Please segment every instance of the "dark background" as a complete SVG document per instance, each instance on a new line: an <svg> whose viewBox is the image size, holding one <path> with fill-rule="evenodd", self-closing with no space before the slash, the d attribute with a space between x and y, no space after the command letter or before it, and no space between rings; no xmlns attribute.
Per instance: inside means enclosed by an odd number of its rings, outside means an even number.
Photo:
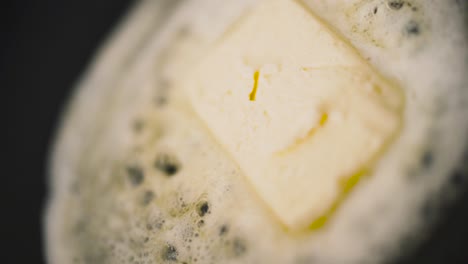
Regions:
<svg viewBox="0 0 468 264"><path fill-rule="evenodd" d="M1 198L1 235L0 264L44 263L41 224L46 191L45 174L49 145L52 140L59 115L76 81L89 62L95 50L111 31L116 22L124 13L132 2L128 0L80 0L76 1L58 0L23 0L0 4L0 86L2 107L7 107L2 112L2 135L6 129L7 136L1 139L7 145L0 150L8 159L2 158L0 163L2 168L0 188Z"/></svg>
<svg viewBox="0 0 468 264"><path fill-rule="evenodd" d="M8 133L2 139L6 144L6 148L0 149L6 158L1 159L0 193L2 194L0 215L1 223L1 239L3 247L0 251L0 263L44 263L41 223L46 191L45 174L49 145L52 140L59 115L75 83L88 64L95 50L128 8L132 1L126 0L84 0L74 1L52 0L30 0L5 3L0 6L0 85L2 108L2 133ZM438 225L432 240L421 247L412 258L405 258L402 263L468 263L468 195L465 195L459 204L446 210L447 220Z"/></svg>

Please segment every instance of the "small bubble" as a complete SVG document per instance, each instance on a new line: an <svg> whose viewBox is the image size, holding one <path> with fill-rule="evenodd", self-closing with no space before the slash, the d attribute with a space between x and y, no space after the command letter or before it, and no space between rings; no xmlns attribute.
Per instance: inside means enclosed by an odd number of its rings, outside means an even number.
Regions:
<svg viewBox="0 0 468 264"><path fill-rule="evenodd" d="M199 222L198 220L197 226L200 227L204 226L205 223L204 220L200 220Z"/></svg>
<svg viewBox="0 0 468 264"><path fill-rule="evenodd" d="M205 215L209 212L209 207L208 202L204 201L206 202L201 202L197 207L197 211L199 215L199 216L203 217Z"/></svg>
<svg viewBox="0 0 468 264"><path fill-rule="evenodd" d="M429 151L425 152L421 159L421 165L426 168L430 168L433 163L434 160L433 153Z"/></svg>
<svg viewBox="0 0 468 264"><path fill-rule="evenodd" d="M232 247L234 255L234 256L238 257L243 255L246 253L247 249L246 245L244 241L238 238L234 239Z"/></svg>
<svg viewBox="0 0 468 264"><path fill-rule="evenodd" d="M179 170L180 169L180 165L178 161L172 156L166 154L162 154L157 157L157 158L154 165L156 169L160 170L162 172L168 176L172 176L176 174Z"/></svg>
<svg viewBox="0 0 468 264"><path fill-rule="evenodd" d="M226 234L227 234L228 230L228 226L224 225L222 225L219 230L219 235L222 236Z"/></svg>
<svg viewBox="0 0 468 264"><path fill-rule="evenodd" d="M160 220L155 223L155 227L160 230L164 226L165 220Z"/></svg>
<svg viewBox="0 0 468 264"><path fill-rule="evenodd" d="M177 261L178 254L177 249L173 246L169 244L167 244L163 249L162 254L162 258L163 260L172 261Z"/></svg>
<svg viewBox="0 0 468 264"><path fill-rule="evenodd" d="M391 0L387 2L388 7L394 10L398 10L402 8L404 4L404 1L400 0Z"/></svg>
<svg viewBox="0 0 468 264"><path fill-rule="evenodd" d="M148 190L144 192L142 197L142 201L141 201L143 206L145 206L149 204L154 198L155 197L154 192L153 192L149 190Z"/></svg>
<svg viewBox="0 0 468 264"><path fill-rule="evenodd" d="M152 225L148 223L146 226L147 230L151 231L153 228L153 226Z"/></svg>
<svg viewBox="0 0 468 264"><path fill-rule="evenodd" d="M412 20L406 24L405 29L405 33L408 35L418 35L420 32L420 27L418 23Z"/></svg>
<svg viewBox="0 0 468 264"><path fill-rule="evenodd" d="M127 167L127 170L128 178L132 186L137 186L141 184L143 182L144 178L143 172L142 169L136 166L129 166L131 167Z"/></svg>

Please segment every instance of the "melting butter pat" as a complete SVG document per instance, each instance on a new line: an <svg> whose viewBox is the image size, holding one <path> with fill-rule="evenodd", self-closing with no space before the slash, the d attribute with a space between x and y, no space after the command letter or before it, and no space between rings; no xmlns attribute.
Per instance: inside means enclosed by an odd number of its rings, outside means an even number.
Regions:
<svg viewBox="0 0 468 264"><path fill-rule="evenodd" d="M336 205L346 188L342 184L364 170L370 169L399 130L403 105L403 97L400 90L381 76L364 61L353 48L331 30L298 2L291 0L272 0L262 2L246 16L232 26L219 43L183 83L196 113L209 129L215 138L237 163L259 196L285 226L293 230L306 228L329 212Z"/></svg>

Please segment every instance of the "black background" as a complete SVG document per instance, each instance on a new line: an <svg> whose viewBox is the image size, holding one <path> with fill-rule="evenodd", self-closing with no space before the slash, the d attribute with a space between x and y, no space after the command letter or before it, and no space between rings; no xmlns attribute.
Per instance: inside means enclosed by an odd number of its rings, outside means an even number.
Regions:
<svg viewBox="0 0 468 264"><path fill-rule="evenodd" d="M59 115L75 83L88 64L94 52L132 2L127 0L84 0L74 1L52 0L30 0L7 3L1 5L0 68L0 86L2 106L2 133L8 133L3 139L7 146L1 149L6 158L1 159L2 171L0 175L1 211L1 241L6 247L1 248L0 263L44 263L41 223L46 191L46 164L50 142L52 140ZM416 252L415 258L405 259L403 263L468 263L468 195L465 195L460 203L446 212L447 220L439 225L433 239Z"/></svg>
<svg viewBox="0 0 468 264"><path fill-rule="evenodd" d="M53 137L59 114L79 76L86 67L99 44L102 43L132 2L127 0L80 0L76 1L58 0L24 0L0 4L1 33L0 38L0 86L2 106L7 108L3 111L2 134L6 129L7 136L1 139L7 146L0 151L8 158L1 158L2 170L0 188L2 194L0 215L2 224L1 235L0 264L44 263L41 224L46 189L45 174L49 145Z"/></svg>

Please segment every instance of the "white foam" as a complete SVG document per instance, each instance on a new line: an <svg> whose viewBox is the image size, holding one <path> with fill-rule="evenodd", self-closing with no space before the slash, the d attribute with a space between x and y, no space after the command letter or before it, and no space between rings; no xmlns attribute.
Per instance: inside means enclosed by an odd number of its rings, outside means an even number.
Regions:
<svg viewBox="0 0 468 264"><path fill-rule="evenodd" d="M48 263L92 263L160 263L174 259L189 263L347 263L377 262L398 252L401 238L417 233L425 225L420 216L420 208L444 186L467 146L468 114L467 72L468 44L463 25L463 12L455 4L444 1L409 1L399 10L390 9L385 0L353 0L305 1L310 8L333 26L346 38L383 74L397 81L406 92L405 129L380 162L373 176L361 182L322 231L291 234L284 230L253 193L236 166L212 139L206 130L193 116L177 86L177 78L196 64L231 24L255 4L256 0L199 0L184 1L168 19L162 19L169 13L161 7L164 2L144 1L136 8L117 34L102 51L81 83L64 120L51 160L51 195L47 218ZM168 177L154 167L155 158L163 153L173 156L182 166L174 177ZM144 174L144 182L136 187L129 184L126 167L130 165L137 165ZM159 96L169 97L166 107L155 107L154 101ZM136 118L144 122L142 132L135 133L131 128ZM406 28L411 21L418 23L419 34L408 33ZM432 154L432 166L421 166L421 161L428 151ZM207 200L209 205L209 213L200 217L199 206ZM155 195L148 205L141 205L147 190ZM188 26L190 30L181 37L181 30ZM170 91L165 91L165 83L172 85ZM220 235L223 225L227 229Z"/></svg>

